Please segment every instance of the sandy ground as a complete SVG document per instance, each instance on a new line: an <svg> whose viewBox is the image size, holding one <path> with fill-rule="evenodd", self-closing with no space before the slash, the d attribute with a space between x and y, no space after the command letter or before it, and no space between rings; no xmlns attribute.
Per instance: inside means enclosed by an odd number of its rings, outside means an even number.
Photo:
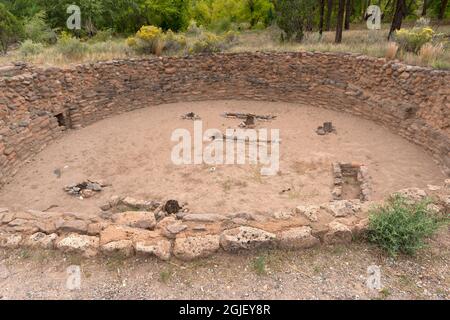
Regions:
<svg viewBox="0 0 450 320"><path fill-rule="evenodd" d="M381 199L392 192L407 187L424 187L428 184L441 184L445 177L429 155L420 148L399 137L377 124L346 114L297 104L241 101L205 101L152 106L103 120L78 131L72 131L48 147L21 169L12 181L0 191L0 206L12 209L27 209L59 211L98 213L98 207L113 195L130 196L138 199L155 200L175 199L188 203L191 211L202 213L207 212L223 213L240 211L267 212L293 208L302 203L315 203L331 201L331 188L332 182L331 163L335 161L364 163L368 166L373 182L373 199ZM171 134L177 127L193 131L193 121L180 119L181 115L192 111L202 117L204 130L214 128L222 130L239 127L240 120L226 119L220 116L224 111L244 112L278 115L275 121L259 123L257 128L269 128L280 129L281 143L280 174L268 177L261 176L258 165L174 165L171 160L172 149L178 142L171 142ZM105 180L113 184L93 198L81 200L66 194L63 190L64 185L82 181L87 178ZM320 136L315 133L316 128L326 121L332 121L337 130L336 134ZM54 173L58 168L63 174L59 177Z"/></svg>
<svg viewBox="0 0 450 320"><path fill-rule="evenodd" d="M258 254L244 255L220 255L207 259L189 263L177 261L163 262L150 258L140 258L125 260L118 257L100 260L84 260L76 256L65 256L55 251L34 251L25 249L13 251L0 250L0 299L243 299L428 299L449 299L450 290L449 265L449 247L450 239L448 229L443 229L430 243L428 248L423 250L415 257L399 257L395 259L388 257L377 249L362 243L355 243L350 246L323 247L312 250L294 252L276 251L262 251ZM366 287L367 267L377 265L381 270L381 290L371 290ZM81 267L81 286L79 290L67 290L66 283L68 277L67 268L73 264Z"/></svg>

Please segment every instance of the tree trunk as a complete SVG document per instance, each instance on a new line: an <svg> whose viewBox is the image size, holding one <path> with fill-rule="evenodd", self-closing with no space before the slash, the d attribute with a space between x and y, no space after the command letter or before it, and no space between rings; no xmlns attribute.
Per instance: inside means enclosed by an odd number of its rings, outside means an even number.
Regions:
<svg viewBox="0 0 450 320"><path fill-rule="evenodd" d="M441 5L438 16L438 19L441 20L443 19L445 14L448 3L448 0L442 0Z"/></svg>
<svg viewBox="0 0 450 320"><path fill-rule="evenodd" d="M319 33L322 37L324 21L324 16L325 0L319 0L320 2L320 16L319 29Z"/></svg>
<svg viewBox="0 0 450 320"><path fill-rule="evenodd" d="M397 0L395 11L388 38L388 40L390 40L392 35L395 30L399 30L401 27L403 18L405 17L407 9L406 7L405 0Z"/></svg>
<svg viewBox="0 0 450 320"><path fill-rule="evenodd" d="M342 35L344 19L344 15L346 0L339 0L338 15L337 19L336 32L335 43L341 43L342 41Z"/></svg>
<svg viewBox="0 0 450 320"><path fill-rule="evenodd" d="M333 9L333 0L328 0L327 4L327 8L326 25L326 31L329 31L331 27L331 20Z"/></svg>
<svg viewBox="0 0 450 320"><path fill-rule="evenodd" d="M347 0L346 4L345 15L345 30L349 30L350 28L350 23L351 17L353 10L353 0Z"/></svg>
<svg viewBox="0 0 450 320"><path fill-rule="evenodd" d="M424 0L422 11L421 16L426 16L427 12L427 7L428 3L427 0Z"/></svg>

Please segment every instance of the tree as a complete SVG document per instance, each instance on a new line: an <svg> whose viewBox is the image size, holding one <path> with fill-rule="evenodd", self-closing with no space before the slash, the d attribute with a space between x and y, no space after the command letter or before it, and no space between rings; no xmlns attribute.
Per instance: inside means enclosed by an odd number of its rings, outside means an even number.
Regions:
<svg viewBox="0 0 450 320"><path fill-rule="evenodd" d="M20 39L20 35L22 34L22 26L18 20L11 12L7 10L4 4L0 3L0 52L6 53L9 46L11 44Z"/></svg>
<svg viewBox="0 0 450 320"><path fill-rule="evenodd" d="M441 20L443 19L447 8L448 2L448 0L440 0L442 1L441 4L440 9L438 15L438 19Z"/></svg>
<svg viewBox="0 0 450 320"><path fill-rule="evenodd" d="M319 0L320 4L320 14L319 29L319 33L321 37L323 32L324 18L325 0Z"/></svg>
<svg viewBox="0 0 450 320"><path fill-rule="evenodd" d="M274 2L277 15L277 23L280 28L284 31L286 40L291 40L295 37L295 41L302 41L304 34L305 27L312 15L313 17L316 0L277 0Z"/></svg>
<svg viewBox="0 0 450 320"><path fill-rule="evenodd" d="M345 30L349 30L350 28L350 22L353 9L353 0L346 0L345 17L345 25L344 23Z"/></svg>
<svg viewBox="0 0 450 320"><path fill-rule="evenodd" d="M335 42L337 43L341 43L342 41L343 22L344 18L345 4L346 0L339 0L338 14L337 18L336 33Z"/></svg>
<svg viewBox="0 0 450 320"><path fill-rule="evenodd" d="M327 7L326 24L326 31L329 31L331 28L331 20L333 9L333 0L328 0L327 3Z"/></svg>
<svg viewBox="0 0 450 320"><path fill-rule="evenodd" d="M426 16L427 12L428 1L427 0L423 0L423 4L421 16Z"/></svg>
<svg viewBox="0 0 450 320"><path fill-rule="evenodd" d="M401 29L402 22L404 17L406 16L407 10L405 0L397 0L393 19L388 37L388 40L390 40L394 31Z"/></svg>

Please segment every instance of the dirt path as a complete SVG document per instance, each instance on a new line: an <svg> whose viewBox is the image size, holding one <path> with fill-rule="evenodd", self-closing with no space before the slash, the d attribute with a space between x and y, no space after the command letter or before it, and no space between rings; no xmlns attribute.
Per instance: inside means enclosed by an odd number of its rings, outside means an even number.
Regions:
<svg viewBox="0 0 450 320"><path fill-rule="evenodd" d="M120 257L92 261L73 256L64 256L56 252L48 252L24 250L12 251L0 251L0 299L7 299L448 299L450 294L449 264L450 260L450 233L445 229L430 242L430 247L424 250L415 258L402 257L394 259L385 256L377 249L362 243L349 246L326 247L299 252L267 251L254 255L221 255L208 259L190 263L185 263L175 260L167 263L142 258L123 261ZM367 268L371 265L379 265L381 270L382 291L373 291L366 288ZM66 268L70 265L81 265L81 290L69 291L66 287L67 273Z"/></svg>

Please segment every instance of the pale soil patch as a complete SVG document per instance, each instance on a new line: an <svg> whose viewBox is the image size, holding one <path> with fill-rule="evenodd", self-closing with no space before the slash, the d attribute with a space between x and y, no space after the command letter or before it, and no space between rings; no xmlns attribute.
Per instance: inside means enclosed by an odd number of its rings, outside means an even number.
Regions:
<svg viewBox="0 0 450 320"><path fill-rule="evenodd" d="M372 246L355 243L350 246L323 247L298 252L274 251L261 251L257 254L228 255L222 254L208 259L187 263L174 260L166 263L150 258L127 259L115 258L87 260L74 256L65 256L55 251L40 251L24 250L10 251L0 250L0 299L222 299L442 299L448 299L450 294L449 261L449 233L446 227L430 243L430 247L422 251L415 257L389 258ZM74 264L81 266L81 291L70 291L66 289L67 267ZM367 268L373 264L381 267L382 291L373 291L366 288Z"/></svg>
<svg viewBox="0 0 450 320"><path fill-rule="evenodd" d="M372 178L373 200L383 199L392 192L408 187L426 188L427 184L440 185L445 177L429 155L419 147L410 143L377 124L343 113L296 104L241 101L205 101L153 106L106 119L80 130L70 132L48 147L23 167L11 182L0 191L0 207L8 207L12 210L32 209L41 210L99 213L99 206L108 201L112 195L129 196L139 199L152 200L176 199L181 202L188 202L191 211L201 213L226 213L246 211L268 213L281 210L290 210L303 203L320 203L332 200L331 192L333 181L331 166L333 162L358 162L366 165ZM281 140L280 174L268 177L261 176L257 165L219 165L214 167L203 164L176 166L171 162L171 152L176 143L171 141L171 133L178 128L185 128L193 132L193 121L180 119L182 115L192 111L202 117L204 129L215 128L222 130L238 127L240 120L222 118L221 113L227 111L278 115L277 119L270 122L259 122L257 128L280 128ZM63 186L88 179L101 179L113 184L92 198L82 200L64 193ZM332 121L338 133L320 136L314 131L326 121ZM61 172L60 178L54 171Z"/></svg>

